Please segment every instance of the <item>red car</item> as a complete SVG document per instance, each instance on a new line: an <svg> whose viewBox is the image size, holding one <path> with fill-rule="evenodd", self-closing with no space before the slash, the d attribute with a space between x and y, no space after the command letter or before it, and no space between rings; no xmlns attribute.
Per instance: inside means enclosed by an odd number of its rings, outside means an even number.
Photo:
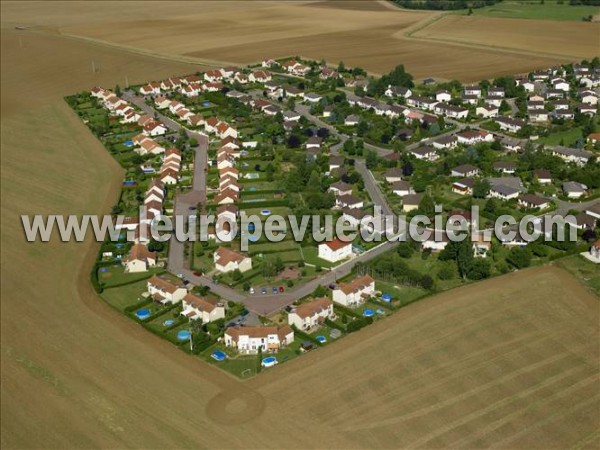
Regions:
<svg viewBox="0 0 600 450"><path fill-rule="evenodd" d="M283 293L285 289L284 288L283 286L279 286L279 292L282 293Z"/></svg>
<svg viewBox="0 0 600 450"><path fill-rule="evenodd" d="M202 276L202 272L199 271L195 271L192 273L196 276Z"/></svg>

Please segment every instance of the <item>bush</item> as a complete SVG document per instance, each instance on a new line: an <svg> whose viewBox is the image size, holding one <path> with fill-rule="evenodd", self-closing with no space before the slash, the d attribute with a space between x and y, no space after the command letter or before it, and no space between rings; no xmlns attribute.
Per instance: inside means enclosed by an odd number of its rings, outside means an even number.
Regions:
<svg viewBox="0 0 600 450"><path fill-rule="evenodd" d="M445 265L438 271L437 275L440 280L449 280L455 277L455 271L452 265Z"/></svg>
<svg viewBox="0 0 600 450"><path fill-rule="evenodd" d="M424 275L423 275L420 281L420 285L425 289L429 290L433 289L434 285L434 282L431 276L427 274L426 274Z"/></svg>
<svg viewBox="0 0 600 450"><path fill-rule="evenodd" d="M530 249L516 247L511 249L506 259L508 263L519 269L525 268L530 266L531 262L532 255Z"/></svg>
<svg viewBox="0 0 600 450"><path fill-rule="evenodd" d="M407 242L403 242L399 244L397 251L398 255L402 257L407 259L411 257L413 255L414 251L413 247Z"/></svg>

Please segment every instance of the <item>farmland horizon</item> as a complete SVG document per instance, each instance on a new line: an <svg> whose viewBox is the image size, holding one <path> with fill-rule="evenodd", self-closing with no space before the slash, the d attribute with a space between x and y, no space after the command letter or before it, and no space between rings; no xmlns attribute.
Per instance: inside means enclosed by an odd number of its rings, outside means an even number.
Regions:
<svg viewBox="0 0 600 450"><path fill-rule="evenodd" d="M139 2L1 2L1 31L1 225L1 448L415 448L534 448L594 447L598 443L600 348L600 306L588 282L597 272L571 269L587 263L572 259L516 271L427 296L360 331L246 381L191 356L124 316L93 289L89 273L96 266L101 245L89 232L80 242L27 242L22 217L62 215L80 218L86 214L113 219L111 209L120 198L126 172L65 101L65 97L99 86L134 85L233 64L242 65L265 58L304 54L336 65L340 60L381 75L401 63L419 79L430 77L468 82L528 71L596 56L589 38L599 25L568 22L571 35L560 34L561 46L547 48L521 30L499 47L474 43L474 36L497 24L506 37L525 19L454 17L440 19L421 29L438 13L400 10L386 2L247 2L161 2L147 2L141 10ZM562 25L546 20L533 31L548 39ZM475 69L464 65L474 60L480 63ZM402 292L421 292L413 285ZM394 290L394 281L380 285Z"/></svg>

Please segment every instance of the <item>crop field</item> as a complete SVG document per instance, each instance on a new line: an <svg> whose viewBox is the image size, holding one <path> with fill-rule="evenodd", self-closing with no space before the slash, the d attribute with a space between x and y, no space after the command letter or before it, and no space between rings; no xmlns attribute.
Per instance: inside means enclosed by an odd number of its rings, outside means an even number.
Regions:
<svg viewBox="0 0 600 450"><path fill-rule="evenodd" d="M438 42L463 44L534 53L552 55L560 55L574 60L579 59L592 58L600 53L598 43L600 36L600 23L566 22L539 20L509 19L475 16L447 15L417 32L412 36Z"/></svg>
<svg viewBox="0 0 600 450"><path fill-rule="evenodd" d="M15 5L2 3L1 49L1 200L1 405L0 446L4 449L41 448L273 448L474 447L537 448L598 447L599 395L598 389L600 317L598 300L567 272L553 266L531 269L462 288L418 302L360 332L243 383L178 350L114 310L93 292L88 277L99 246L90 240L80 243L25 243L18 215L106 213L116 201L122 178L122 169L65 103L63 96L97 85L131 84L197 70L198 66L138 54L44 32L9 30L21 18L14 15ZM117 17L121 7L101 2L75 6L91 24ZM56 7L26 3L22 11L39 11L39 21L54 26L71 21L59 3ZM132 6L126 4L119 20L135 19ZM90 71L93 60L98 71Z"/></svg>
<svg viewBox="0 0 600 450"><path fill-rule="evenodd" d="M556 0L546 0L541 8L539 2L505 1L501 3L488 7L474 9L472 14L492 17L520 19L547 20L570 21L575 21L579 22L585 17L590 15L594 16L600 13L600 8L592 6L571 6L567 0L561 4Z"/></svg>
<svg viewBox="0 0 600 450"><path fill-rule="evenodd" d="M59 33L87 41L104 43L127 50L167 59L218 64L245 64L258 62L267 56L277 58L299 55L318 60L322 58L333 63L343 60L348 66L360 66L373 73L385 73L398 64L403 64L418 78L433 77L470 81L527 71L574 59L584 52L589 56L589 46L594 44L593 33L595 24L569 23L570 35L556 29L562 23L552 22L539 30L537 25L532 28L531 41L520 40L515 48L498 48L496 42L489 43L486 35L495 30L477 25L480 35L465 43L452 42L457 37L451 36L433 41L411 36L413 32L425 33L430 27L429 22L439 16L438 12L401 10L381 1L269 2L198 2L198 3L154 2L153 7L140 10L134 2L123 2L115 7L96 2L78 5L78 20L64 4L43 2L22 6L11 2L3 3L4 22L31 25L36 30L47 33ZM558 32L562 48L571 48L568 52L549 49L544 37L551 37ZM513 25L494 24L505 31L514 32ZM471 18L487 24L485 17ZM535 33L542 33L538 40Z"/></svg>

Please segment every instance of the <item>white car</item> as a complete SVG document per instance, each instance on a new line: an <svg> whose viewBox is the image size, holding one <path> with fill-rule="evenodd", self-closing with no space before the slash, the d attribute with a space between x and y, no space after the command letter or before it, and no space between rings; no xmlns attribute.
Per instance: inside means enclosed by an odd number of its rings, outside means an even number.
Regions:
<svg viewBox="0 0 600 450"><path fill-rule="evenodd" d="M250 287L249 292L250 294L254 294L255 292L255 291L253 287Z"/></svg>

